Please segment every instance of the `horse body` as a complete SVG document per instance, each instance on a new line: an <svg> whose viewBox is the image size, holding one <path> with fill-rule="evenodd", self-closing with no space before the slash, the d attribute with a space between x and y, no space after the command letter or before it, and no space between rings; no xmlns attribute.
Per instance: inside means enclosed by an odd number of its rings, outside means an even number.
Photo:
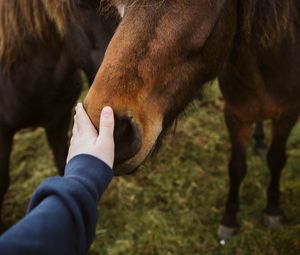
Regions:
<svg viewBox="0 0 300 255"><path fill-rule="evenodd" d="M53 21L49 20L50 24L44 25L44 29L48 29L45 38L37 38L34 31L30 32L34 34L25 39L21 36L14 39L23 41L21 52L17 46L10 57L3 51L0 68L0 198L0 206L9 185L9 157L11 150L13 137L16 132L24 128L40 126L45 128L48 142L53 151L55 162L61 175L63 175L68 145L68 130L73 106L81 93L82 83L80 68L85 71L90 82L92 82L103 57L108 43L113 34L118 22L117 17L109 18L99 14L95 6L96 1L82 2L84 3L74 1L77 14L77 20L70 19L66 22L63 35L59 33ZM45 1L45 6L37 10L34 1L25 3L29 8L32 3L32 9L28 9L37 11L45 19L49 18L45 12L47 1ZM71 4L72 1L50 1L50 5ZM17 9L11 1L12 6L8 9L13 12ZM2 11L1 16L10 14ZM24 17L16 16L17 19L33 17ZM16 4L23 4L19 0ZM44 3L38 0L39 5Z"/></svg>
<svg viewBox="0 0 300 255"><path fill-rule="evenodd" d="M230 187L225 213L219 232L219 238L228 239L237 228L236 214L239 206L238 196L240 183L246 174L246 150L251 131L251 123L271 118L273 122L273 136L267 159L271 174L267 205L265 211L267 223L272 226L277 224L281 216L279 205L279 185L280 173L286 161L285 148L287 138L298 117L300 111L299 102L300 92L299 61L300 51L299 8L300 4L298 0L225 0L149 1L118 0L110 2L117 8L121 9L123 18L107 49L106 55L85 101L86 108L93 122L97 126L100 108L108 104L114 108L117 117L116 128L116 160L115 170L118 175L132 172L150 153L163 135L165 130L192 99L203 83L219 75L221 89L225 99L225 117L232 145L232 155L229 163Z"/></svg>
<svg viewBox="0 0 300 255"><path fill-rule="evenodd" d="M298 58L300 51L298 44L300 40L296 39L295 43L290 46L290 42L285 42L286 46L282 46L280 50L272 49L268 54L264 51L258 53L257 49L249 50L246 53L242 51L237 53L240 59L227 62L220 76L221 84L221 89L225 99L228 108L237 115L245 122L249 121L278 118L286 111L297 111L299 104L298 99L300 95L299 86L300 79L297 73L299 68L300 62Z"/></svg>
<svg viewBox="0 0 300 255"><path fill-rule="evenodd" d="M234 47L233 54L236 58L230 58L220 76L220 85L225 101L225 118L232 146L231 156L229 164L230 188L226 206L226 210L219 231L219 237L222 239L227 239L237 230L238 224L236 218L239 206L238 194L240 185L247 172L246 157L246 151L251 133L251 125L255 122L267 119L272 119L272 139L270 147L267 154L267 160L271 176L267 194L267 204L264 210L264 218L265 224L269 227L276 227L281 223L282 212L279 205L279 194L280 178L281 172L286 162L286 143L290 133L297 121L300 111L300 78L299 74L300 62L299 58L300 54L300 30L296 29L294 35L294 41L285 39L280 43L273 47L267 49L260 46L253 47L252 45L241 49Z"/></svg>
<svg viewBox="0 0 300 255"><path fill-rule="evenodd" d="M35 55L28 59L22 63L19 62L8 75L1 69L0 89L1 93L0 110L1 108L0 123L4 123L9 126L14 130L19 130L25 127L36 126L43 126L47 123L51 122L56 114L63 114L63 110L71 108L69 107L63 107L58 113L53 109L57 107L59 103L63 105L67 103L74 104L81 90L81 81L77 68L67 54L50 48L38 47L35 51ZM52 109L47 114L50 107ZM27 70L30 66L30 71ZM68 94L65 93L70 90Z"/></svg>

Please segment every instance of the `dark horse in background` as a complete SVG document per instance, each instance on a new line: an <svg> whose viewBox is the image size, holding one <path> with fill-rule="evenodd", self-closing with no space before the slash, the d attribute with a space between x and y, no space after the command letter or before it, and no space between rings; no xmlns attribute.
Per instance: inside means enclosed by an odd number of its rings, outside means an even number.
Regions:
<svg viewBox="0 0 300 255"><path fill-rule="evenodd" d="M26 1L10 0L8 1L0 1L0 206L9 185L9 158L12 147L13 136L19 130L23 128L41 126L45 128L49 145L53 151L54 157L59 173L63 174L66 157L68 140L67 132L69 127L72 109L81 91L82 83L80 69L84 70L91 84L104 55L107 46L118 23L117 17L110 18L99 14L99 1L30 0Z"/></svg>
<svg viewBox="0 0 300 255"><path fill-rule="evenodd" d="M267 160L271 176L267 194L267 203L264 211L266 223L271 227L279 225L282 214L279 204L279 184L281 172L286 162L286 145L287 139L298 118L300 111L300 43L299 0L175 0L171 1L115 0L110 3L120 10L122 20L108 47L103 61L85 101L85 107L95 126L97 127L100 109L105 105L111 105L114 109L116 117L115 139L116 143L116 159L114 169L116 174L128 174L134 171L152 151L167 129L193 98L204 83L219 76L221 89L225 99L225 117L232 146L232 150L229 165L230 187L225 213L219 229L219 238L227 239L238 229L237 214L239 207L239 187L247 172L246 153L252 123L266 119L271 119L273 124L272 140L267 156Z"/></svg>

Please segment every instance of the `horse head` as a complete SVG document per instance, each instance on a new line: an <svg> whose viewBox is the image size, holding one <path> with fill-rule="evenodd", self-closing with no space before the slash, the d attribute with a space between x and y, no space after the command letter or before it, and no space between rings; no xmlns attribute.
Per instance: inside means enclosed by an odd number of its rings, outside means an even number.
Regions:
<svg viewBox="0 0 300 255"><path fill-rule="evenodd" d="M85 100L85 107L94 125L98 128L98 121L101 108L107 104L114 108L116 124L115 130L116 156L114 168L116 175L132 173L145 159L151 152L166 130L192 99L203 83L215 77L221 68L228 54L233 38L235 23L235 15L229 15L232 7L231 1L219 0L192 0L176 1L117 1L113 4L119 11L122 19L106 51L103 62Z"/></svg>

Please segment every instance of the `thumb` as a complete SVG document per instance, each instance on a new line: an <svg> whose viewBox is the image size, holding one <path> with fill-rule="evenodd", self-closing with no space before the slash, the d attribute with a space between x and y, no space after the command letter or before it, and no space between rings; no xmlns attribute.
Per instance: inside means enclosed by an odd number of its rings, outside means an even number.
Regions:
<svg viewBox="0 0 300 255"><path fill-rule="evenodd" d="M99 131L98 142L104 143L108 143L113 142L114 121L114 116L112 108L108 106L107 106L102 109L100 119L99 127Z"/></svg>

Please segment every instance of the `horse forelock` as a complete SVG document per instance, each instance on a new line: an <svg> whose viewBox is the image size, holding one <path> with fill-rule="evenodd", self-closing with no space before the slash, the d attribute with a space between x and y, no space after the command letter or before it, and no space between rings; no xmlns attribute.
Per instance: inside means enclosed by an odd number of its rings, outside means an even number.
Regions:
<svg viewBox="0 0 300 255"><path fill-rule="evenodd" d="M11 65L15 60L16 56L24 53L27 49L26 41L31 39L44 41L49 35L54 30L49 27L54 27L58 35L62 36L66 29L67 21L74 18L76 14L76 6L73 0L0 0L0 60L2 67Z"/></svg>
<svg viewBox="0 0 300 255"><path fill-rule="evenodd" d="M101 0L102 2L106 2L111 4L114 5L119 5L134 6L138 5L139 6L144 5L148 5L159 4L164 2L167 0Z"/></svg>
<svg viewBox="0 0 300 255"><path fill-rule="evenodd" d="M167 0L101 0L101 2L102 6L109 7L105 9L108 10L112 7L119 12L120 16L122 17L124 14L125 8L128 8L136 6L140 6L147 7L147 6L151 7L155 7L159 6L165 2Z"/></svg>

